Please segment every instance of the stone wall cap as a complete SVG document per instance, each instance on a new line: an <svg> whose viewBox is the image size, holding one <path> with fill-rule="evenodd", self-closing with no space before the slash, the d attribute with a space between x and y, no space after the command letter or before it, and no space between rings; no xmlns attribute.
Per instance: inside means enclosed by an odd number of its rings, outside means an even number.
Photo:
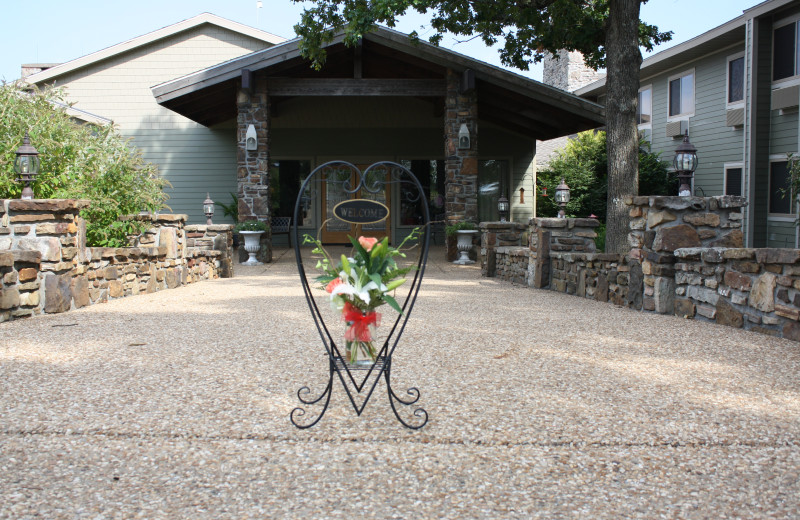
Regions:
<svg viewBox="0 0 800 520"><path fill-rule="evenodd" d="M719 248L697 247L693 247L691 248L684 248L676 249L673 253L675 257L680 258L686 258L697 257L697 256L710 251L713 251L721 255L730 248Z"/></svg>
<svg viewBox="0 0 800 520"><path fill-rule="evenodd" d="M37 264L41 263L42 254L40 251L32 250L12 250L11 252L13 255L15 263L17 262L22 263L30 263Z"/></svg>
<svg viewBox="0 0 800 520"><path fill-rule="evenodd" d="M155 216L154 220L158 222L184 222L188 220L188 214L159 214Z"/></svg>
<svg viewBox="0 0 800 520"><path fill-rule="evenodd" d="M651 196L649 203L650 207L657 209L663 209L682 210L689 209L697 211L706 209L709 198L700 197L664 196Z"/></svg>
<svg viewBox="0 0 800 520"><path fill-rule="evenodd" d="M567 227L567 219L555 218L543 218L537 217L531 219L531 223L540 227L545 228L563 228Z"/></svg>
<svg viewBox="0 0 800 520"><path fill-rule="evenodd" d="M9 211L68 211L79 210L89 206L91 201L82 199L36 199L28 200L15 199L9 200L8 207Z"/></svg>
<svg viewBox="0 0 800 520"><path fill-rule="evenodd" d="M793 264L800 261L800 249L776 248L764 248L762 249L757 249L755 253L757 262L767 264Z"/></svg>
<svg viewBox="0 0 800 520"><path fill-rule="evenodd" d="M203 226L206 227L208 231L218 231L216 232L232 231L235 225L231 224L213 224L211 225Z"/></svg>
<svg viewBox="0 0 800 520"><path fill-rule="evenodd" d="M717 199L719 207L724 209L733 208L739 208L747 206L749 204L746 198L741 196L727 195L713 197Z"/></svg>
<svg viewBox="0 0 800 520"><path fill-rule="evenodd" d="M218 257L222 255L222 251L213 250L198 248L187 248L186 252L186 256L189 258L212 257Z"/></svg>
<svg viewBox="0 0 800 520"><path fill-rule="evenodd" d="M495 249L497 254L512 254L520 252L529 252L529 248L526 246L500 246Z"/></svg>
<svg viewBox="0 0 800 520"><path fill-rule="evenodd" d="M188 225L184 226L184 228L187 232L202 231L206 231L207 225L199 225L195 224L193 225Z"/></svg>
<svg viewBox="0 0 800 520"><path fill-rule="evenodd" d="M584 227L595 228L600 226L599 220L592 218L571 218L567 220L571 223L570 227L574 226L575 227Z"/></svg>

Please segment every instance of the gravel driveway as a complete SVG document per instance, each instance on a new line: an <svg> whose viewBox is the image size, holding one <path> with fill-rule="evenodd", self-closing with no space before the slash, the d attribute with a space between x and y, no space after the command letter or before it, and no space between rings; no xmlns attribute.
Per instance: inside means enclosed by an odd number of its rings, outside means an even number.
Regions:
<svg viewBox="0 0 800 520"><path fill-rule="evenodd" d="M406 333L394 357L393 385L398 392L417 386L431 421L419 432L403 428L392 415L382 382L360 418L354 413L337 380L329 410L316 427L302 431L290 425L288 414L298 403L296 391L307 384L315 394L323 389L328 365L303 299L292 252L277 251L277 261L264 267L237 267L236 278L212 281L69 312L0 324L0 517L17 519L204 518L743 518L800 518L800 346L790 341L679 318L642 313L597 302L481 278L479 267L447 264L435 250Z"/></svg>

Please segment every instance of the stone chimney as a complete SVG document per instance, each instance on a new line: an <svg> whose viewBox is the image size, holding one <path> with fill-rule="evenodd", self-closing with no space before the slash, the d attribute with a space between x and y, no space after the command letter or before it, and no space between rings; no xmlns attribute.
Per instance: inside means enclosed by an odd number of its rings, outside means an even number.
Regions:
<svg viewBox="0 0 800 520"><path fill-rule="evenodd" d="M25 79L30 76L56 66L60 63L34 63L32 64L21 64L21 79Z"/></svg>
<svg viewBox="0 0 800 520"><path fill-rule="evenodd" d="M588 84L601 78L605 74L593 70L585 64L582 53L576 51L559 50L557 59L550 54L543 60L543 83L550 85L569 92L572 92Z"/></svg>

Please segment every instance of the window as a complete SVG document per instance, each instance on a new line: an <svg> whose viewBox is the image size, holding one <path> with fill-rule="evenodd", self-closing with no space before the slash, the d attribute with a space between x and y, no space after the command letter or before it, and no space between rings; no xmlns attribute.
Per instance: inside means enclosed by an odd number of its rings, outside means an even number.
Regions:
<svg viewBox="0 0 800 520"><path fill-rule="evenodd" d="M798 22L794 21L790 23L776 28L773 33L773 80L778 80L791 77L798 74L798 59L797 44L798 40L797 35L797 30Z"/></svg>
<svg viewBox="0 0 800 520"><path fill-rule="evenodd" d="M410 170L420 182L426 195L425 201L418 196L417 188L403 182L399 186L399 194L400 204L398 224L402 226L413 226L421 223L424 215L422 205L427 203L431 220L438 220L442 218L441 214L445 213L445 164L443 160L425 159L423 160L401 160L400 164Z"/></svg>
<svg viewBox="0 0 800 520"><path fill-rule="evenodd" d="M672 117L693 115L694 111L694 70L677 77L669 79L669 116Z"/></svg>
<svg viewBox="0 0 800 520"><path fill-rule="evenodd" d="M652 120L652 86L648 86L640 89L638 94L637 117L637 124L641 126L644 125L650 125Z"/></svg>
<svg viewBox="0 0 800 520"><path fill-rule="evenodd" d="M728 75L727 104L736 104L744 101L744 56L740 55L728 59Z"/></svg>
<svg viewBox="0 0 800 520"><path fill-rule="evenodd" d="M499 214L497 208L498 201L502 193L509 199L508 187L509 185L509 162L506 160L480 160L478 170L478 216L479 222L499 221Z"/></svg>
<svg viewBox="0 0 800 520"><path fill-rule="evenodd" d="M270 195L272 216L279 217L292 217L296 200L302 184L311 171L309 160L280 160L271 162L270 167ZM306 189L307 195L302 199L299 225L303 227L315 227L314 202L309 188Z"/></svg>
<svg viewBox="0 0 800 520"><path fill-rule="evenodd" d="M789 191L790 189L788 161L775 161L770 163L770 178L769 211L770 214L792 214L792 203L793 197Z"/></svg>
<svg viewBox="0 0 800 520"><path fill-rule="evenodd" d="M724 183L725 195L731 195L742 196L742 186L743 168L741 164L733 164L731 165L725 165L724 170Z"/></svg>

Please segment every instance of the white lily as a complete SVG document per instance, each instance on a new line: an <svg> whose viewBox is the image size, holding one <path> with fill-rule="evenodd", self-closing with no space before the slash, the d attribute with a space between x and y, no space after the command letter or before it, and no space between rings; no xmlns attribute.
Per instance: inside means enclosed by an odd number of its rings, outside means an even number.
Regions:
<svg viewBox="0 0 800 520"><path fill-rule="evenodd" d="M362 286L357 279L354 284L350 283L351 278L343 270L340 274L340 278L344 281L333 289L331 296L332 300L335 296L343 294L354 296L359 298L367 305L371 305L370 290L379 290L382 292L386 292L386 287L383 283L380 286L373 281L370 281Z"/></svg>

